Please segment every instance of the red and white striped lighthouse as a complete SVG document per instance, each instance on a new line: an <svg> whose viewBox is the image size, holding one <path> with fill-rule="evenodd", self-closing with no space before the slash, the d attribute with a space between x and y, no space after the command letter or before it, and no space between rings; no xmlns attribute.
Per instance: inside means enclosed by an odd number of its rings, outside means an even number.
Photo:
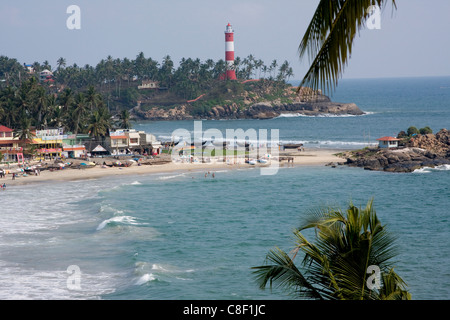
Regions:
<svg viewBox="0 0 450 320"><path fill-rule="evenodd" d="M231 80L237 80L236 75L234 68L234 32L232 28L230 23L226 26L225 35L225 58L227 70L226 71L226 79Z"/></svg>

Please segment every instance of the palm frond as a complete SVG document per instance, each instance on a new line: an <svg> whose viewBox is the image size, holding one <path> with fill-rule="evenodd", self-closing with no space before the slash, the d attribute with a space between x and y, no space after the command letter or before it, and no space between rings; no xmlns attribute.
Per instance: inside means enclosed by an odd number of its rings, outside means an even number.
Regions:
<svg viewBox="0 0 450 320"><path fill-rule="evenodd" d="M288 291L292 291L301 296L316 299L322 299L320 293L312 286L295 265L293 261L289 256L289 255L279 248L275 248L269 252L266 258L268 263L273 263L261 266L253 267L256 281L259 285L260 289L264 289L268 284L271 289L274 283L279 287L286 289Z"/></svg>
<svg viewBox="0 0 450 320"><path fill-rule="evenodd" d="M373 207L373 199L370 199L365 208L358 208L351 203L345 212L338 209L328 208L321 208L309 211L312 216L298 229L294 230L295 248L291 257L279 248L270 251L267 257L268 265L253 268L261 288L275 283L279 286L291 291L298 296L304 296L320 299L375 299L408 298L409 294L404 288L404 281L390 270L392 263L391 259L396 255L395 239L380 222ZM369 289L366 282L369 276L368 267L374 265L380 269L383 279L384 287L378 290ZM302 232L307 229L314 229L315 241L311 243ZM303 254L302 263L297 267L293 261L299 253Z"/></svg>
<svg viewBox="0 0 450 320"><path fill-rule="evenodd" d="M383 285L380 291L380 298L386 300L411 300L411 295L406 289L406 284L400 276L394 272L393 268L387 272L382 274L382 279Z"/></svg>
<svg viewBox="0 0 450 320"><path fill-rule="evenodd" d="M311 64L296 92L300 92L301 88L306 86L316 90L320 88L324 91L330 92L334 89L343 73L344 69L347 64L352 53L353 44L355 36L364 26L365 22L369 16L368 8L373 5L384 6L388 0L321 0L299 46L299 55L301 60L307 52ZM396 6L395 0L391 0L394 8Z"/></svg>

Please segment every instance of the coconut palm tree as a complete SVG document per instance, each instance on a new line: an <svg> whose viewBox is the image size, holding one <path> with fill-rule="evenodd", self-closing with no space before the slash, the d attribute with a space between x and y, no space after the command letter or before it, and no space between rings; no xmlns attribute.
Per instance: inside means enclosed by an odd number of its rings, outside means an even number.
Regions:
<svg viewBox="0 0 450 320"><path fill-rule="evenodd" d="M364 299L410 299L410 295L405 289L405 283L393 270L391 259L395 256L394 238L388 233L386 227L382 226L373 207L373 200L370 200L364 209L358 208L351 203L345 212L339 209L329 208L311 211L304 224L294 231L294 235L296 243L291 255L278 248L271 250L267 256L267 264L253 268L259 286L263 289L268 285L277 284L297 296L315 299L359 300ZM308 241L302 232L310 229L315 232L316 239L315 243ZM303 253L303 262L298 266L293 262L299 253ZM373 275L371 270L379 271Z"/></svg>
<svg viewBox="0 0 450 320"><path fill-rule="evenodd" d="M86 93L86 102L88 105L91 111L93 111L98 106L102 99L101 95L95 90L94 86L89 86L89 87Z"/></svg>
<svg viewBox="0 0 450 320"><path fill-rule="evenodd" d="M66 59L62 57L60 57L57 61L57 69L58 71L66 66Z"/></svg>
<svg viewBox="0 0 450 320"><path fill-rule="evenodd" d="M21 116L19 123L19 127L15 130L14 135L14 137L19 139L20 143L20 145L24 148L35 136L34 132L33 132L31 124L32 124L31 118L27 117L26 113L22 113Z"/></svg>
<svg viewBox="0 0 450 320"><path fill-rule="evenodd" d="M64 112L68 112L68 111L70 107L74 102L74 91L70 88L66 87L59 96L58 99L62 107Z"/></svg>
<svg viewBox="0 0 450 320"><path fill-rule="evenodd" d="M335 1L321 0L318 5L311 21L303 37L299 46L299 55L301 59L307 54L310 61L310 67L299 86L298 91L304 86L308 86L316 90L321 87L323 91L330 91L335 88L351 55L353 42L357 33L363 28L366 21L370 16L371 12L370 7L375 6L384 7L387 2L392 2L393 8L396 8L395 0L339 0Z"/></svg>
<svg viewBox="0 0 450 320"><path fill-rule="evenodd" d="M7 124L8 127L10 127L17 122L16 121L18 114L16 106L17 103L16 92L12 87L8 86L0 94L0 121Z"/></svg>
<svg viewBox="0 0 450 320"><path fill-rule="evenodd" d="M91 137L95 137L98 141L100 137L100 139L103 144L105 137L109 135L109 132L112 125L111 120L111 116L106 106L100 105L98 109L93 112L92 113L89 120L88 131Z"/></svg>
<svg viewBox="0 0 450 320"><path fill-rule="evenodd" d="M85 95L81 92L80 92L76 94L75 99L74 108L72 113L73 119L73 126L74 134L77 135L79 131L79 129L83 129L83 124L82 120L89 110Z"/></svg>
<svg viewBox="0 0 450 320"><path fill-rule="evenodd" d="M120 128L125 129L130 129L131 127L130 119L130 115L129 111L125 109L121 111L120 116L121 121L120 122Z"/></svg>
<svg viewBox="0 0 450 320"><path fill-rule="evenodd" d="M35 89L33 97L35 113L38 117L34 119L36 127L39 129L41 129L44 122L44 118L46 117L48 109L48 97L44 87L40 86L39 86Z"/></svg>

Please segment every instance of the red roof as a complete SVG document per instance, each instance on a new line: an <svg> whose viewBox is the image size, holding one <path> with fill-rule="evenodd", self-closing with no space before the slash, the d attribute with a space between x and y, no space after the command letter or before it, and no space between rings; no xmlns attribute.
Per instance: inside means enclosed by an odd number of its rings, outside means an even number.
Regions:
<svg viewBox="0 0 450 320"><path fill-rule="evenodd" d="M0 126L0 132L13 132L13 130L5 126L1 125Z"/></svg>
<svg viewBox="0 0 450 320"><path fill-rule="evenodd" d="M376 140L380 141L400 141L400 139L392 137L387 136L385 137L383 137Z"/></svg>

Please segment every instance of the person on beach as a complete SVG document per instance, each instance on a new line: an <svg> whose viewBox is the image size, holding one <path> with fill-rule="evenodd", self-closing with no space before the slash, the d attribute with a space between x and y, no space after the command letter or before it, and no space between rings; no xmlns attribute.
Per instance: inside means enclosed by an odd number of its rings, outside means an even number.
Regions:
<svg viewBox="0 0 450 320"><path fill-rule="evenodd" d="M13 173L12 178L12 180L15 180L15 173Z"/></svg>

